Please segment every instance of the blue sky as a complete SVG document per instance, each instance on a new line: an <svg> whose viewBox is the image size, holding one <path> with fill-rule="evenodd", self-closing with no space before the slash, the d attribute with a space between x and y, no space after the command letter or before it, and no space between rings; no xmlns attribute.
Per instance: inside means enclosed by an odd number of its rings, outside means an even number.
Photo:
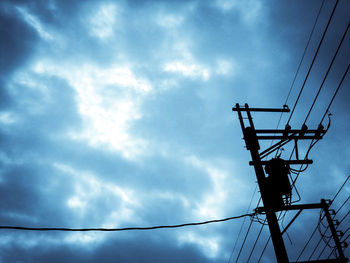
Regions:
<svg viewBox="0 0 350 263"><path fill-rule="evenodd" d="M43 227L116 227L165 225L208 220L245 214L256 185L254 170L248 164L250 157L245 148L237 116L230 109L237 103L247 103L253 107L281 107L285 100L319 8L322 1L200 0L178 1L19 1L1 0L0 5L0 98L0 225ZM172 230L158 230L145 232L79 233L1 231L0 262L228 262L243 219L218 224ZM349 173L350 161L349 119L350 81L347 77L332 106L332 124L329 131L309 154L314 163L299 178L297 184L303 203L318 202L322 198L332 198ZM350 3L340 0L336 12L291 122L292 128L300 128L349 20ZM350 48L348 35L306 125L316 128L349 62ZM290 259L295 259L310 234L308 230L318 222L318 212L305 211L288 232L292 243L285 239ZM326 1L288 103L292 108L335 1ZM254 115L257 127L276 128L279 114L259 114ZM254 223L240 259L245 262L260 228L260 223ZM250 262L256 262L268 237L268 229L264 228L262 235ZM349 196L349 183L339 195L335 208ZM273 262L274 258L270 243L262 262ZM350 208L347 202L338 215L341 219ZM255 193L249 213L256 205L260 193ZM242 241L241 235L231 261L236 257ZM289 158L290 150L287 146L281 158ZM341 226L345 231L350 222L348 217ZM281 126L285 125L288 115L283 115ZM293 214L288 212L284 225ZM245 234L249 219L243 229ZM301 151L307 146L301 143Z"/></svg>

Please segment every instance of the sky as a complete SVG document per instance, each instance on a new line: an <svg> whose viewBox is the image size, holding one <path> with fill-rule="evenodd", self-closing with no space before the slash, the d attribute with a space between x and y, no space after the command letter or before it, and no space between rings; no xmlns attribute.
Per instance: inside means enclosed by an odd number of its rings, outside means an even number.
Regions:
<svg viewBox="0 0 350 263"><path fill-rule="evenodd" d="M84 1L48 0L29 1L15 0L0 0L0 225L25 226L29 227L112 228L177 224L224 218L253 212L259 198L254 170L249 164L250 156L245 147L237 115L231 111L233 105L247 103L252 107L279 108L283 106L322 1L202 0L161 1L157 0ZM244 218L226 222L185 228L144 231L108 232L33 232L13 230L0 230L0 262L236 262L250 219ZM331 125L326 135L313 148L309 156L314 162L299 178L296 184L302 203L319 203L321 198L331 199L349 174L350 162L349 117L350 79L347 75L331 108ZM349 21L350 1L340 0L325 38L290 122L292 128L300 128ZM307 123L309 128L316 128L349 62L350 52L350 39L347 35ZM284 237L290 260L295 260L318 222L320 211L303 211ZM326 0L287 104L293 106L335 2ZM253 223L237 262L246 262L261 227L257 221ZM254 113L256 128L276 128L280 115L276 113ZM346 202L350 189L348 182L331 207L337 210L344 204L335 217L340 220L349 212L350 203ZM257 262L269 235L268 227L264 227L249 262ZM269 244L260 262L275 262L273 247ZM319 238L318 233L300 259L307 260ZM289 212L279 221L282 229L296 212ZM346 231L350 224L350 218L346 216L338 229ZM280 158L289 158L292 146L286 146ZM300 152L302 157L309 142L300 142ZM280 127L285 127L289 114L283 114ZM350 248L344 252L350 258ZM329 249L321 258L328 257ZM270 146L270 140L261 146Z"/></svg>

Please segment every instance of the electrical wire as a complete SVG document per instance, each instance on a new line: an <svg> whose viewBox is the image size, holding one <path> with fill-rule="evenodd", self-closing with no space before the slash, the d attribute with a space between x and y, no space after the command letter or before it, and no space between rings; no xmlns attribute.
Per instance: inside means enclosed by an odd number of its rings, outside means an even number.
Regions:
<svg viewBox="0 0 350 263"><path fill-rule="evenodd" d="M305 56L311 40L317 23L323 7L325 2L325 0L323 0L320 7L318 12L314 23L311 31L306 45L303 52L301 59L299 63L296 71L292 82L288 93L284 103L285 106L287 103L289 98L292 91L297 77ZM283 112L281 112L276 128L277 130L279 126L282 118ZM271 143L270 148L272 144L274 140L272 140Z"/></svg>
<svg viewBox="0 0 350 263"><path fill-rule="evenodd" d="M350 198L350 194L348 197L338 209L335 213L337 214L344 206L348 201Z"/></svg>
<svg viewBox="0 0 350 263"><path fill-rule="evenodd" d="M339 189L335 195L332 200L332 204L334 201L342 190L343 188L346 184L350 178L350 175L348 175L348 176Z"/></svg>
<svg viewBox="0 0 350 263"><path fill-rule="evenodd" d="M345 216L339 221L339 224L341 224L350 213L350 209Z"/></svg>
<svg viewBox="0 0 350 263"><path fill-rule="evenodd" d="M303 125L305 125L306 122L310 114L321 91L326 80L335 60L342 45L346 35L347 35L350 25L350 23L348 23L348 25L344 33L333 57L325 75L320 86L312 104L310 108L304 121Z"/></svg>
<svg viewBox="0 0 350 263"><path fill-rule="evenodd" d="M332 104L344 80L349 70L350 66L350 64L348 64L347 68L343 75L341 80L329 104L320 122L320 124L322 123Z"/></svg>
<svg viewBox="0 0 350 263"><path fill-rule="evenodd" d="M289 98L292 90L294 86L296 79L300 69L305 56L307 50L311 40L313 34L317 23L322 9L324 5L325 1L326 0L323 0L320 7L314 23L311 31L306 45L303 52L302 57L297 68L297 70L295 74L290 88L288 94L284 103L284 105L286 105ZM283 113L282 111L281 115L281 117ZM277 125L277 127L276 130L278 127Z"/></svg>
<svg viewBox="0 0 350 263"><path fill-rule="evenodd" d="M251 217L251 220L246 233L245 237L243 241L240 249L239 254L238 254L235 262L237 263L244 246L249 233L253 222L255 222L254 217L257 216L257 213L255 213L254 216ZM256 206L257 208L259 205L262 200L262 198L260 197Z"/></svg>
<svg viewBox="0 0 350 263"><path fill-rule="evenodd" d="M348 238L350 238L350 234L340 242L345 243L346 243ZM329 255L328 258L329 259L332 254L336 252L335 248L334 248ZM350 247L348 246L344 248Z"/></svg>
<svg viewBox="0 0 350 263"><path fill-rule="evenodd" d="M238 216L230 217L222 219L211 220L200 222L188 223L173 225L163 225L147 227L137 227L115 228L73 228L51 227L34 227L12 226L0 226L0 230L8 229L13 230L17 230L40 231L70 231L81 232L92 231L115 232L119 231L142 230L152 230L157 229L174 228L178 228L190 226L194 226L215 223L222 222L241 218L249 216L250 217L254 216L254 212L249 214L243 214Z"/></svg>
<svg viewBox="0 0 350 263"><path fill-rule="evenodd" d="M310 242L317 230L320 223L320 220L322 220L324 216L319 220L319 221L308 240L299 254L296 261L297 262L304 252L306 248ZM350 177L350 175L348 175L348 176L336 193L331 201L331 205L332 204L348 181ZM343 220L345 218L344 216ZM322 240L322 237L321 238Z"/></svg>
<svg viewBox="0 0 350 263"><path fill-rule="evenodd" d="M320 41L317 48L311 63L306 76L303 83L300 91L297 97L296 101L294 105L291 113L287 122L287 125L289 125L289 123L293 115L295 109L297 105L308 78L312 68L316 59L321 46L323 42L325 36L328 30L328 28L332 19L339 1L340 0L336 0L336 2L334 6L331 14L323 33Z"/></svg>
<svg viewBox="0 0 350 263"><path fill-rule="evenodd" d="M245 236L242 244L236 259L235 263L239 262L238 261L244 246L249 233L253 222L253 220L251 220L249 225Z"/></svg>
<svg viewBox="0 0 350 263"><path fill-rule="evenodd" d="M246 217L245 217L242 223L238 234L236 239L232 250L229 258L228 263L230 262L234 252L237 244L244 225L246 220ZM248 213L251 207L252 202L257 191L257 189L258 185L256 185L253 193L248 206L246 213Z"/></svg>
<svg viewBox="0 0 350 263"><path fill-rule="evenodd" d="M258 260L258 263L261 261L263 254L264 254L267 247L271 238L271 235L270 235L266 242L264 247L262 251Z"/></svg>
<svg viewBox="0 0 350 263"><path fill-rule="evenodd" d="M247 263L249 262L252 255L255 249L257 243L259 239L262 232L263 228L265 225L265 224L262 224L257 237L252 248L248 258L247 261ZM265 217L264 223L268 220L266 218Z"/></svg>

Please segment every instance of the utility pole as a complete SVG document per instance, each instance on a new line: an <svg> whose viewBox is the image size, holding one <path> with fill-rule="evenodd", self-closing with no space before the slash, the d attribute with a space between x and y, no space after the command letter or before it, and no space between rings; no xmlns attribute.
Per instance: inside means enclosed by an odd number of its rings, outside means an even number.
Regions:
<svg viewBox="0 0 350 263"><path fill-rule="evenodd" d="M338 250L339 258L327 260L307 261L310 262L348 262L342 251L341 245L328 210L329 204L323 199L320 204L290 205L292 187L288 179L289 169L289 165L302 164L311 164L312 160L305 159L299 161L298 144L298 140L320 140L326 132L321 124L317 129L311 130L305 125L299 130L293 130L289 125L283 130L257 130L255 128L251 112L290 112L289 108L285 105L284 107L279 109L263 108L249 108L247 103L243 108L238 104L231 110L237 112L244 138L247 150L249 150L252 159L248 164L253 165L255 172L261 195L263 206L256 209L256 213L265 213L269 228L276 258L278 263L289 263L288 255L284 243L282 235L294 221L303 209L323 208ZM274 158L269 161L263 161L261 160L291 141L295 141L295 152L296 160L283 160L279 158ZM300 210L283 231L282 234L276 216L276 212L286 210L296 210ZM259 140L278 140L278 142L263 151L259 152L260 149ZM270 176L266 177L264 170L263 165L265 165L265 171ZM248 118L248 125L243 121ZM243 112L247 114L243 118Z"/></svg>

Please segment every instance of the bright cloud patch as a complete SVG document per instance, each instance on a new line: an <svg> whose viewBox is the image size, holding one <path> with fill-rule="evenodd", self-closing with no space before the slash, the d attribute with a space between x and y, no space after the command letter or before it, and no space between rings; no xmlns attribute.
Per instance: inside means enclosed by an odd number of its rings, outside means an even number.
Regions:
<svg viewBox="0 0 350 263"><path fill-rule="evenodd" d="M163 14L159 14L156 18L156 22L159 26L167 28L174 28L180 26L183 22L184 19L183 16L178 15L174 15L168 14L170 15Z"/></svg>
<svg viewBox="0 0 350 263"><path fill-rule="evenodd" d="M201 65L192 63L186 63L179 61L173 61L175 62L170 62L165 64L163 68L163 70L167 72L178 73L186 77L196 78L200 78L205 81L209 79L210 77L210 70L207 68Z"/></svg>
<svg viewBox="0 0 350 263"><path fill-rule="evenodd" d="M152 89L151 85L146 80L136 77L128 67L122 66L115 66L108 68L99 68L92 65L83 65L79 67L70 65L58 66L51 62L45 61L37 62L33 67L33 71L38 74L51 75L65 79L76 91L78 95L77 100L79 111L83 118L85 123L84 130L80 131L71 132L71 138L79 140L88 140L91 145L97 147L106 147L111 150L121 152L124 157L131 159L144 152L147 143L141 139L134 137L128 132L131 122L141 118L139 107L143 97L147 95Z"/></svg>
<svg viewBox="0 0 350 263"><path fill-rule="evenodd" d="M217 61L216 74L221 75L231 75L235 73L234 70L235 70L231 61L227 60L219 60Z"/></svg>
<svg viewBox="0 0 350 263"><path fill-rule="evenodd" d="M114 34L115 25L117 20L117 16L119 15L117 6L111 3L107 4L104 4L100 5L96 11L90 16L89 21L89 25L90 33L94 36L99 37L97 38L104 39L110 37Z"/></svg>
<svg viewBox="0 0 350 263"><path fill-rule="evenodd" d="M21 14L25 22L27 23L34 28L42 39L47 40L52 40L53 38L51 34L44 28L37 17L29 13L26 9L18 7L17 8L18 12Z"/></svg>
<svg viewBox="0 0 350 263"><path fill-rule="evenodd" d="M261 2L260 1L252 0L241 1L237 0L216 0L215 3L218 8L224 12L226 12L237 11L243 19L244 22L249 25L250 24L254 23L258 17L260 12L261 12L262 6Z"/></svg>

